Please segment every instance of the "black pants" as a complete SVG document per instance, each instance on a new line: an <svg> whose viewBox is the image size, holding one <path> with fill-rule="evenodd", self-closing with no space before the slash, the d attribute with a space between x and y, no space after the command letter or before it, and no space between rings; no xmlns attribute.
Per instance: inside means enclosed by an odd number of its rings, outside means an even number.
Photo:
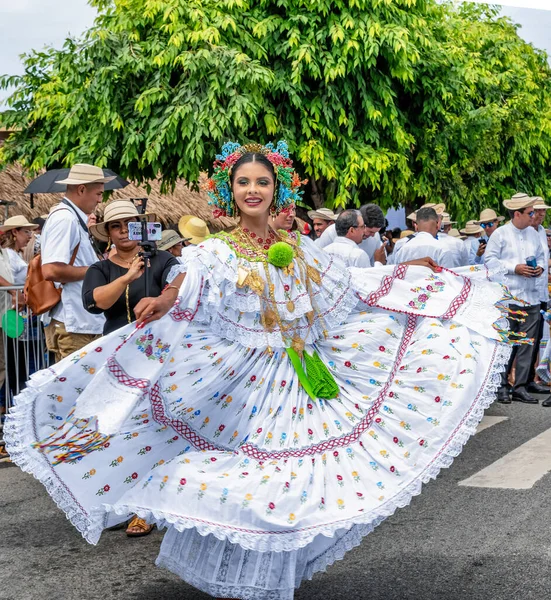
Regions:
<svg viewBox="0 0 551 600"><path fill-rule="evenodd" d="M514 347L508 365L507 371L502 374L502 386L506 388L507 382L507 377L516 358L515 379L514 390L524 389L527 385L533 381L534 373L534 365L537 358L542 329L541 325L543 318L540 312L540 304L525 306L510 305L509 308L514 311L524 311L527 315L524 321L518 321L509 319L510 332L526 332L526 338L534 339L534 345L524 344Z"/></svg>

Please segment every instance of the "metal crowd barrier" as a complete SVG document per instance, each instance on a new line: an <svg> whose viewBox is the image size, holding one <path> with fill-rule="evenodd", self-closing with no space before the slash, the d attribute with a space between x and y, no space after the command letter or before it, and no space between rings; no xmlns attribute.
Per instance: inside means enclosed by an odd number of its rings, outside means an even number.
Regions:
<svg viewBox="0 0 551 600"><path fill-rule="evenodd" d="M12 405L14 396L21 391L32 374L37 371L46 368L50 365L50 356L47 350L43 325L40 317L33 315L31 310L22 302L22 296L23 286L0 287L0 317L1 333L0 356L0 446L3 441L3 425L5 416ZM4 326L8 324L4 320L4 316L9 309L13 309L23 320L18 320L17 329L23 329L18 337L9 337L8 332L12 335L19 331L7 331ZM13 299L10 291L20 292Z"/></svg>

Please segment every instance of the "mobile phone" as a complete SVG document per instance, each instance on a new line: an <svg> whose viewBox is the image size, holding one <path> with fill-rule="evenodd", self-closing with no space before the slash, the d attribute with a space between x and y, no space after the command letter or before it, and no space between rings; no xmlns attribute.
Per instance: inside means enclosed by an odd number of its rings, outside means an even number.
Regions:
<svg viewBox="0 0 551 600"><path fill-rule="evenodd" d="M139 242L144 241L142 234L142 222L130 221L132 222L128 222L128 239ZM149 222L146 224L147 228L147 241L161 241L162 229L161 223L157 222Z"/></svg>
<svg viewBox="0 0 551 600"><path fill-rule="evenodd" d="M487 243L485 239L479 239L479 245L485 244Z"/></svg>

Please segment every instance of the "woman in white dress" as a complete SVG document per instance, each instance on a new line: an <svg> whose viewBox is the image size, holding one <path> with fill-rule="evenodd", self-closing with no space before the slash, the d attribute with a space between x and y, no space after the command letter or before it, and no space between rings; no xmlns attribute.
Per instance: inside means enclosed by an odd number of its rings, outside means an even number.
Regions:
<svg viewBox="0 0 551 600"><path fill-rule="evenodd" d="M297 232L273 231L268 219L299 200L300 179L293 170L285 142L274 146L226 144L216 161L208 189L217 215L240 216L240 224L234 231L213 236L184 255L185 263L175 269L173 282L159 298L143 299L134 311L139 321L100 339L46 371L36 374L8 417L5 434L13 461L42 481L50 495L89 542L98 543L102 530L134 513L167 529L157 562L201 590L219 598L290 600L300 583L339 559L395 510L402 507L459 454L493 399L509 354L500 301L507 295L501 285L488 282L484 268L474 266L462 273L411 265L347 270Z"/></svg>

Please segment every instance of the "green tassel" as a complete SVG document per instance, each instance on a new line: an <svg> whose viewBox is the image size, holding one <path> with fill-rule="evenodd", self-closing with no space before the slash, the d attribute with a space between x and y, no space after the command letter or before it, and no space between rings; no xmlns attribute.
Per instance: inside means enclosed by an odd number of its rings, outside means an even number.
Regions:
<svg viewBox="0 0 551 600"><path fill-rule="evenodd" d="M303 367L301 359L295 350L287 347L286 351L292 363L296 373L303 388L312 400L317 398L328 399L333 399L337 397L339 393L339 388L334 378L327 367L316 352L309 356L307 352L303 353L306 372Z"/></svg>
<svg viewBox="0 0 551 600"><path fill-rule="evenodd" d="M324 399L333 399L337 397L339 393L339 388L334 378L327 367L320 358L316 351L311 356L304 352L304 360L309 381L316 397Z"/></svg>

